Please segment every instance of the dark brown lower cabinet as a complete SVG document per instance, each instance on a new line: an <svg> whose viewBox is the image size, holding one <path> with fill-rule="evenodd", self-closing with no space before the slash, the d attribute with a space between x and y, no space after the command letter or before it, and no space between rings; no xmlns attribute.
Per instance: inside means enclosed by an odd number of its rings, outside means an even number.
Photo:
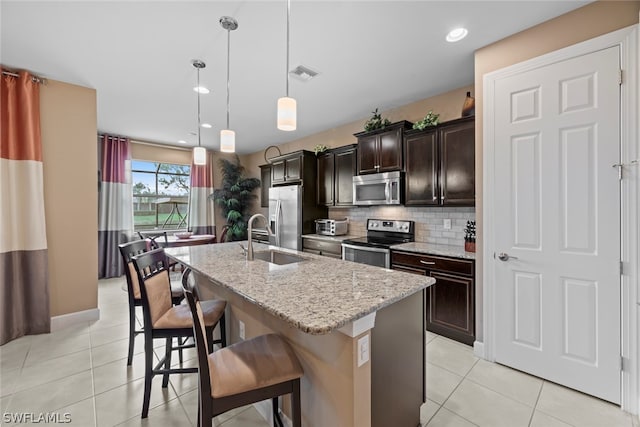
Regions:
<svg viewBox="0 0 640 427"><path fill-rule="evenodd" d="M426 328L430 331L450 338L472 346L475 339L475 312L474 307L475 295L473 283L475 279L432 271L429 275L436 279L436 284L427 290Z"/></svg>
<svg viewBox="0 0 640 427"><path fill-rule="evenodd" d="M392 251L392 268L398 270L416 274L427 275L436 279L436 283L428 288L426 294L426 329L430 331L469 345L473 345L475 338L475 283L474 279L475 265L474 260L420 254L396 251Z"/></svg>

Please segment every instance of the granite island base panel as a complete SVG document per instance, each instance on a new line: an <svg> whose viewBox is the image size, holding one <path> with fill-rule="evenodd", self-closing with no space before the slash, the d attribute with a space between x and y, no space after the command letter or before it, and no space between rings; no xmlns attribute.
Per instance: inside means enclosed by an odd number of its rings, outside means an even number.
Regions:
<svg viewBox="0 0 640 427"><path fill-rule="evenodd" d="M424 289L434 283L433 279L325 257L258 244L254 244L255 253L272 249L300 256L303 261L285 265L278 265L260 260L246 261L239 244L231 243L167 249L168 255L192 268L199 277L198 285L204 298L225 298L228 302L228 338L232 343L239 340L239 320L245 324L245 339L274 331L286 338L293 347L305 370L301 385L303 426L361 427L397 425L418 426L420 406L425 399L424 344ZM288 414L288 396L284 400L284 412Z"/></svg>

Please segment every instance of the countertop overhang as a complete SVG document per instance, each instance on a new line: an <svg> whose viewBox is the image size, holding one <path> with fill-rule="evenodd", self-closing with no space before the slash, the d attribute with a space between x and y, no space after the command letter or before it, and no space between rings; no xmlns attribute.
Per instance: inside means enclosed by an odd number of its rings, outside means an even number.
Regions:
<svg viewBox="0 0 640 427"><path fill-rule="evenodd" d="M258 306L304 332L311 334L326 334L343 327L426 288L436 282L433 278L346 261L271 246L254 242L254 251L273 249L297 255L303 258L301 262L285 265L277 265L261 260L247 261L237 241L228 243L165 249L168 256L189 266L196 272Z"/></svg>

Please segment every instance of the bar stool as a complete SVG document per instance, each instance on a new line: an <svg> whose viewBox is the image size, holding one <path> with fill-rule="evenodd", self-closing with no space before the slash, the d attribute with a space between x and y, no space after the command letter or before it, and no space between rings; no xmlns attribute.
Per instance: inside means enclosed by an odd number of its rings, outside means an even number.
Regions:
<svg viewBox="0 0 640 427"><path fill-rule="evenodd" d="M234 408L272 398L274 412L274 424L283 425L277 410L277 396L292 394L292 417L293 427L301 427L300 379L303 374L303 370L292 348L277 334L269 334L242 341L209 354L210 347L206 338L206 318L204 314L204 301L201 303L190 289L185 288L184 292L193 317L193 323L199 367L199 411L198 427L212 427L212 418Z"/></svg>
<svg viewBox="0 0 640 427"><path fill-rule="evenodd" d="M129 339L127 365L130 366L132 363L135 341L135 337L139 334L143 333L143 329L136 329L135 307L142 306L140 288L137 273L132 261L132 257L144 253L153 248L153 241L142 239L118 245L125 267L125 272L127 287L129 310ZM182 286L180 283L171 283L171 300L174 305L180 304L184 297ZM182 363L182 351L180 349L179 358Z"/></svg>
<svg viewBox="0 0 640 427"><path fill-rule="evenodd" d="M183 338L194 337L192 316L189 307L184 304L172 306L169 276L169 261L165 254L164 249L160 248L137 255L132 258L140 285L144 324L145 348L145 383L142 414L142 418L146 418L148 414L152 380L155 375L163 374L162 388L168 387L169 374L182 373L198 373L198 368L171 368L171 356L173 349L173 338ZM202 301L203 324L204 328L203 334L206 338L209 348L213 349L213 344L218 343L224 348L226 344L224 337L219 340L213 340L213 330L225 314L226 301L222 300ZM154 368L153 363L153 342L155 338L166 338L165 356ZM180 345L176 348L186 348L195 346L191 345Z"/></svg>

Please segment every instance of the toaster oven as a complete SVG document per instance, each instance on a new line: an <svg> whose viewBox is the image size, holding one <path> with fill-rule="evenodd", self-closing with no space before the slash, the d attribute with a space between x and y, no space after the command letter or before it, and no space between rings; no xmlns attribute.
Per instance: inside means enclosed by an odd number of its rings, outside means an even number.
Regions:
<svg viewBox="0 0 640 427"><path fill-rule="evenodd" d="M348 219L341 220L327 219L319 219L315 220L316 228L316 234L334 236L343 235L347 234L348 228Z"/></svg>

